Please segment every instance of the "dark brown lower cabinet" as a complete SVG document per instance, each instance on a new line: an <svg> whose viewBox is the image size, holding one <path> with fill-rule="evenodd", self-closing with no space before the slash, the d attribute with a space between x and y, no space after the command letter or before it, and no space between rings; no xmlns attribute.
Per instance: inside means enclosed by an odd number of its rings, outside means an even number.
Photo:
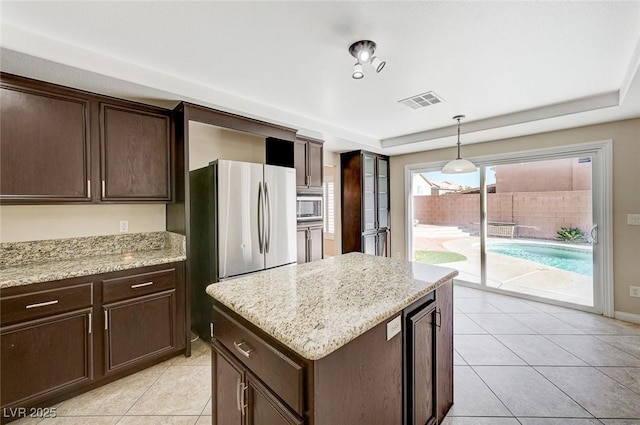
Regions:
<svg viewBox="0 0 640 425"><path fill-rule="evenodd" d="M106 369L108 373L146 358L159 356L176 348L175 327L175 289L159 293L135 298L103 306L105 319L105 353Z"/></svg>
<svg viewBox="0 0 640 425"><path fill-rule="evenodd" d="M68 391L85 384L92 379L92 362L93 348L91 334L91 308L66 313L25 322L10 326L2 327L0 341L2 375L1 386L2 406L24 407L24 403Z"/></svg>
<svg viewBox="0 0 640 425"><path fill-rule="evenodd" d="M20 408L45 407L132 373L186 351L187 337L185 326L186 309L183 261L109 273L5 288L0 291L0 367L1 407L5 415L0 418L1 423L9 422L18 418Z"/></svg>
<svg viewBox="0 0 640 425"><path fill-rule="evenodd" d="M304 425L303 420L294 414L280 401L276 395L229 353L215 338L212 342L213 353L212 390L215 401L212 405L212 425Z"/></svg>

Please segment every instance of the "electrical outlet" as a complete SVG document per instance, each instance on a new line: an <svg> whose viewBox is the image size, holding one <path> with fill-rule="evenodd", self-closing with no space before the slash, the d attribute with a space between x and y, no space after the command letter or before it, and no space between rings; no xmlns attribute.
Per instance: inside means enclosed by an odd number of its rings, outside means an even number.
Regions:
<svg viewBox="0 0 640 425"><path fill-rule="evenodd" d="M400 333L402 329L402 327L401 316L398 316L386 324L387 337L387 341L388 341L396 335Z"/></svg>
<svg viewBox="0 0 640 425"><path fill-rule="evenodd" d="M640 225L640 214L627 214L627 224L630 225Z"/></svg>
<svg viewBox="0 0 640 425"><path fill-rule="evenodd" d="M638 286L630 286L630 296L633 297L640 298L640 287Z"/></svg>
<svg viewBox="0 0 640 425"><path fill-rule="evenodd" d="M125 233L129 231L129 224L127 220L121 220L119 225L120 231L121 233Z"/></svg>

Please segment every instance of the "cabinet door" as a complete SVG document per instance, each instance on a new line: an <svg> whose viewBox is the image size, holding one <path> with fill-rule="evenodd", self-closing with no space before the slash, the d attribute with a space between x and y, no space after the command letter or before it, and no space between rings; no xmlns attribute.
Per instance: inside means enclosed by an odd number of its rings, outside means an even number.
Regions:
<svg viewBox="0 0 640 425"><path fill-rule="evenodd" d="M251 373L247 372L246 377L247 395L248 399L247 408L247 425L303 425L303 421L285 407L273 393L256 378Z"/></svg>
<svg viewBox="0 0 640 425"><path fill-rule="evenodd" d="M223 349L218 346L215 340L212 343L212 404L212 425L244 425L244 416L242 412L241 399L241 391L244 391L244 369L236 360L232 359L223 353Z"/></svg>
<svg viewBox="0 0 640 425"><path fill-rule="evenodd" d="M101 104L101 132L102 200L132 200L167 201L171 199L171 142L169 117L162 114L124 108L112 105Z"/></svg>
<svg viewBox="0 0 640 425"><path fill-rule="evenodd" d="M310 233L309 250L308 255L309 261L314 261L319 260L323 258L323 247L324 243L323 236L323 226L317 227L310 227L309 231Z"/></svg>
<svg viewBox="0 0 640 425"><path fill-rule="evenodd" d="M435 355L436 357L434 336L435 316L435 305L433 303L413 313L408 317L407 330L407 377L406 396L408 425L430 425L436 422L436 408Z"/></svg>
<svg viewBox="0 0 640 425"><path fill-rule="evenodd" d="M105 323L105 360L107 373L127 366L148 358L160 356L176 347L175 307L175 289L110 304L104 305Z"/></svg>
<svg viewBox="0 0 640 425"><path fill-rule="evenodd" d="M379 229L385 229L389 227L389 165L388 160L381 158L376 158L377 183L377 221Z"/></svg>
<svg viewBox="0 0 640 425"><path fill-rule="evenodd" d="M436 336L437 360L437 408L438 420L442 421L446 414L453 404L453 286L452 281L450 281L436 290L437 311L438 311Z"/></svg>
<svg viewBox="0 0 640 425"><path fill-rule="evenodd" d="M307 251L308 245L307 241L308 237L308 228L297 228L297 264L307 263Z"/></svg>
<svg viewBox="0 0 640 425"><path fill-rule="evenodd" d="M308 168L307 155L307 143L304 141L296 140L294 144L294 164L296 171L296 187L300 189L306 189L308 182L308 173L307 166Z"/></svg>
<svg viewBox="0 0 640 425"><path fill-rule="evenodd" d="M90 161L88 115L88 101L81 99L11 87L3 84L0 90L0 178L0 199L14 203L89 201L91 197L90 190Z"/></svg>
<svg viewBox="0 0 640 425"><path fill-rule="evenodd" d="M309 188L320 190L322 189L323 161L323 145L320 143L308 142L307 149L308 165L309 183L308 181Z"/></svg>
<svg viewBox="0 0 640 425"><path fill-rule="evenodd" d="M363 156L363 173L362 177L363 181L362 202L362 231L368 231L377 229L376 216L376 204L375 181L375 164L376 158L365 154Z"/></svg>
<svg viewBox="0 0 640 425"><path fill-rule="evenodd" d="M1 368L2 366L1 394L2 406L22 406L73 388L85 384L92 379L92 364L91 309L85 309L74 312L4 327L0 331Z"/></svg>

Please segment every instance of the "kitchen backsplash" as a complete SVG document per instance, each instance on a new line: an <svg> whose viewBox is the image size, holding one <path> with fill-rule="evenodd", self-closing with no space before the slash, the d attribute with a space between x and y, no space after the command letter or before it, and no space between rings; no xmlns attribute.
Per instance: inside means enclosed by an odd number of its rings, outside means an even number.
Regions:
<svg viewBox="0 0 640 425"><path fill-rule="evenodd" d="M83 257L120 254L129 252L159 250L166 249L185 253L185 237L182 235L163 231L159 232L133 233L115 235L46 240L23 242L10 242L0 244L0 267L11 267L30 263L65 260Z"/></svg>

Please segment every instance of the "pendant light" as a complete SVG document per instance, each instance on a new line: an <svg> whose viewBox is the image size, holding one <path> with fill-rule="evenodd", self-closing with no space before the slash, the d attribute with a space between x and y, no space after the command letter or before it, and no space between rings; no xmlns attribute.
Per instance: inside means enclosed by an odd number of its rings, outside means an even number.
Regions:
<svg viewBox="0 0 640 425"><path fill-rule="evenodd" d="M453 117L454 120L457 120L457 159L447 162L442 169L441 172L445 174L454 174L475 172L477 168L475 164L468 160L461 158L460 149L461 144L460 141L460 121L465 118L465 115L458 115Z"/></svg>

